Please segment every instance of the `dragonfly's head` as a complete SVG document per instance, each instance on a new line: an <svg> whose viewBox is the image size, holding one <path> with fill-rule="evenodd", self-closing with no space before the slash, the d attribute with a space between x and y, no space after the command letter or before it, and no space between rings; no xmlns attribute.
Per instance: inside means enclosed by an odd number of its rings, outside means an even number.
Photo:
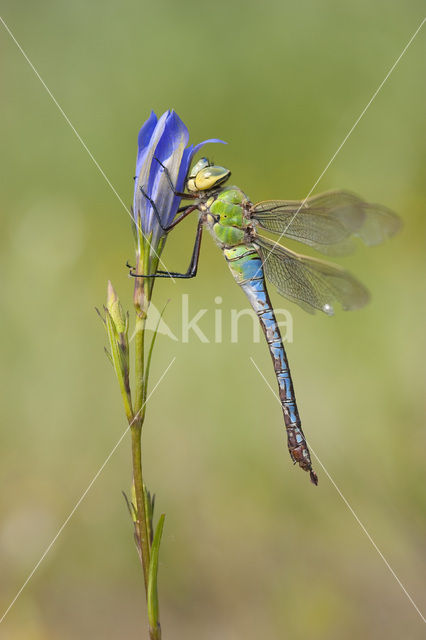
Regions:
<svg viewBox="0 0 426 640"><path fill-rule="evenodd" d="M189 192L209 191L217 188L229 179L231 172L227 169L223 167L217 166L212 163L206 158L201 158L194 166L191 170L188 177L186 186Z"/></svg>

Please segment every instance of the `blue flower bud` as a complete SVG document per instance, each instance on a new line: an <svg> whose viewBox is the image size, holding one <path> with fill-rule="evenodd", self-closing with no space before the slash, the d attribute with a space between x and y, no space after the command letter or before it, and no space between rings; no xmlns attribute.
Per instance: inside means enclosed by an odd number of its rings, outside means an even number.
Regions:
<svg viewBox="0 0 426 640"><path fill-rule="evenodd" d="M140 130L138 138L138 151L137 155L134 190L133 213L136 228L140 230L144 236L150 238L150 242L154 250L159 246L159 242L164 233L153 210L150 200L155 203L163 227L168 226L174 218L180 203L180 198L174 194L163 166L167 169L172 183L176 191L183 191L185 187L185 180L194 155L208 142L223 142L217 139L207 140L195 146L188 146L189 138L188 129L176 113L172 110L166 112L158 119L153 111ZM138 253L140 253L141 234L137 234L138 244Z"/></svg>

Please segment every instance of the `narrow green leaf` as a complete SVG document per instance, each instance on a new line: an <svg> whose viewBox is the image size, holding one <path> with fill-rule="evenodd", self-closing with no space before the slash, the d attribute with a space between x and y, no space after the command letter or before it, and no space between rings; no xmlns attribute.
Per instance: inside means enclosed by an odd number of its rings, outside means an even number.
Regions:
<svg viewBox="0 0 426 640"><path fill-rule="evenodd" d="M126 504L128 510L132 521L133 526L134 540L137 552L142 564L142 558L139 539L138 532L137 523L137 519L136 510L134 505L129 499L124 491L122 491Z"/></svg>
<svg viewBox="0 0 426 640"><path fill-rule="evenodd" d="M136 522L137 517L136 516L136 511L133 503L128 499L127 494L123 491L122 490L122 494L125 500L126 504L127 507L133 523Z"/></svg>
<svg viewBox="0 0 426 640"><path fill-rule="evenodd" d="M95 310L100 318L104 325L106 324L105 319L102 315L100 311L96 306L95 309Z"/></svg>
<svg viewBox="0 0 426 640"><path fill-rule="evenodd" d="M151 494L144 483L144 495L145 505L146 523L150 546L151 547L153 540L153 515L155 498L155 494L151 496Z"/></svg>
<svg viewBox="0 0 426 640"><path fill-rule="evenodd" d="M151 550L151 557L149 570L148 583L147 603L149 624L152 630L157 631L159 624L158 587L157 589L158 563L159 551L164 523L165 518L165 514L162 514L157 525Z"/></svg>

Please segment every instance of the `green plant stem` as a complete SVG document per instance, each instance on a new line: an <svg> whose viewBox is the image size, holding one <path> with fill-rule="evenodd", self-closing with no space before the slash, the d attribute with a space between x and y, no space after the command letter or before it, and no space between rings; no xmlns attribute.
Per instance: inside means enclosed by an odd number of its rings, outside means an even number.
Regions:
<svg viewBox="0 0 426 640"><path fill-rule="evenodd" d="M161 627L159 621L159 612L158 593L157 582L158 566L159 552L165 517L163 513L160 517L153 540L151 550L151 561L149 575L149 586L147 602L150 639L153 640L161 640Z"/></svg>
<svg viewBox="0 0 426 640"><path fill-rule="evenodd" d="M148 500L143 480L142 465L142 453L141 438L146 409L149 368L155 336L148 354L147 362L145 362L145 331L147 314L151 298L154 281L146 278L137 278L135 282L134 302L136 313L136 321L134 338L135 350L135 380L134 421L131 428L132 438L132 457L134 488L136 504L136 529L143 570L148 609L154 611L155 624L150 617L149 632L150 640L161 640L161 629L158 619L158 601L156 581L156 573L151 566L151 543L150 534L152 530L152 520L151 506L147 505ZM136 274L149 273L152 267L156 272L158 258L154 265L150 264L150 252L145 248L141 255L137 255ZM156 552L158 562L158 548ZM155 586L151 581L155 579Z"/></svg>
<svg viewBox="0 0 426 640"><path fill-rule="evenodd" d="M143 478L142 467L141 444L141 429L142 425L136 424L131 426L132 448L132 458L134 486L136 499L137 517L137 529L143 569L145 586L146 592L148 592L148 580L150 561L150 545L147 528Z"/></svg>
<svg viewBox="0 0 426 640"><path fill-rule="evenodd" d="M133 476L137 515L137 533L144 576L146 594L148 594L150 559L150 546L149 529L147 525L147 517L144 482L143 483L141 438L146 408L145 353L145 330L147 311L149 305L150 293L147 281L141 278L135 280L135 288L134 299L136 314L135 337L135 383L134 422L131 428L132 436L132 454ZM145 251L142 256L137 258L137 273L146 273L145 269L149 253Z"/></svg>

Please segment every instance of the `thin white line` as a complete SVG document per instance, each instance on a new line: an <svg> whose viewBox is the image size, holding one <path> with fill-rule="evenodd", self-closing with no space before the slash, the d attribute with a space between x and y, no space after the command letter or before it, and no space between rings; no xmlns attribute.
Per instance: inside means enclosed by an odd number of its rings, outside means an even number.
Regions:
<svg viewBox="0 0 426 640"><path fill-rule="evenodd" d="M132 220L133 218L127 207L115 188L101 167L84 141L60 105L47 85L34 65L31 61L26 53L15 37L3 18L0 15L0 20L8 33L33 71L58 109L73 132L109 186ZM156 251L147 238L140 229L142 235L165 269L174 283L176 282L159 256Z"/></svg>
<svg viewBox="0 0 426 640"><path fill-rule="evenodd" d="M386 75L384 79L380 84L356 120L331 158L314 184L285 228L273 245L271 249L268 249L268 253L263 264L265 265L273 249L278 245L281 239L286 233L288 229L298 214L305 204L307 200L321 180L332 163L353 132L368 109L396 67L419 32L426 20L426 18L424 18L421 23L405 46L403 50Z"/></svg>
<svg viewBox="0 0 426 640"><path fill-rule="evenodd" d="M117 449L128 432L131 426L140 412L147 403L161 382L176 359L176 357L174 357L169 364L149 394L145 402L121 436L83 493L59 529L57 533L49 544L44 552L6 610L0 620L0 624L1 624L35 573L46 556L82 502Z"/></svg>
<svg viewBox="0 0 426 640"><path fill-rule="evenodd" d="M324 471L328 478L355 519L387 567L421 618L426 624L426 619L401 581L398 577L364 525L335 482L309 443L307 442L309 448ZM251 361L280 405L281 405L281 401L268 381L252 357L250 356Z"/></svg>

